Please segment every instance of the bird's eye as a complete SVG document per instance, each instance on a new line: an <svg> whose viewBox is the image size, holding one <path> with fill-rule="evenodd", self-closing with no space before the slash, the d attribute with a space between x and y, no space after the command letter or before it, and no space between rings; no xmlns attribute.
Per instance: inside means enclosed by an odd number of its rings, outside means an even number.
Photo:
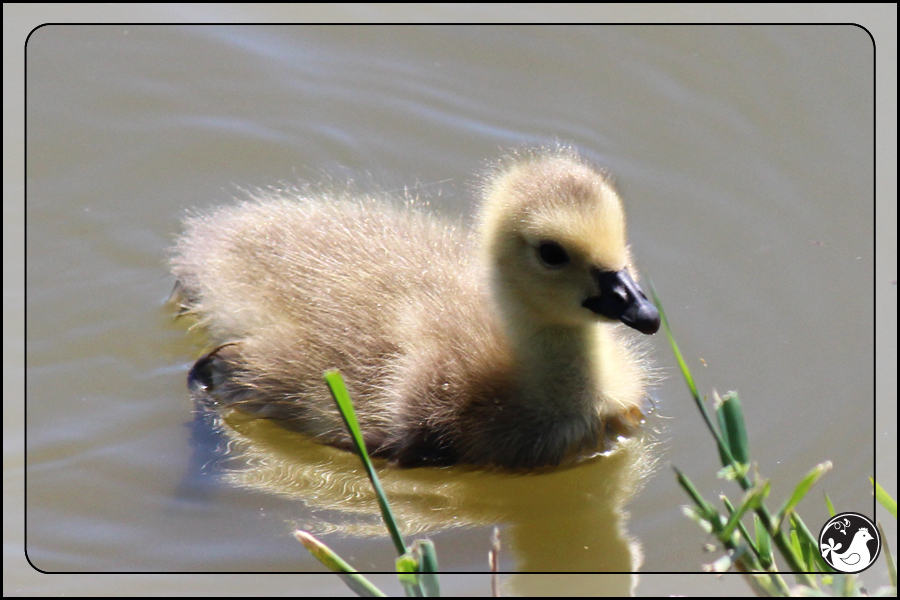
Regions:
<svg viewBox="0 0 900 600"><path fill-rule="evenodd" d="M549 268L560 268L568 264L570 260L569 256L565 249L558 243L549 241L545 241L540 243L537 249L538 257L544 265Z"/></svg>

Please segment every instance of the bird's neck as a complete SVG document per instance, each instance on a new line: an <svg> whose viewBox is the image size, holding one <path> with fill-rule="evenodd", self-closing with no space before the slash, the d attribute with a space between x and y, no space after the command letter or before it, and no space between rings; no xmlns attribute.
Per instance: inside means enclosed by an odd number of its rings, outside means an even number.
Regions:
<svg viewBox="0 0 900 600"><path fill-rule="evenodd" d="M517 366L518 378L521 383L520 396L523 402L554 411L588 415L596 414L596 406L600 385L600 374L597 368L596 325L592 324L578 326L566 325L543 325L535 328L529 319L514 319L514 323L507 324Z"/></svg>

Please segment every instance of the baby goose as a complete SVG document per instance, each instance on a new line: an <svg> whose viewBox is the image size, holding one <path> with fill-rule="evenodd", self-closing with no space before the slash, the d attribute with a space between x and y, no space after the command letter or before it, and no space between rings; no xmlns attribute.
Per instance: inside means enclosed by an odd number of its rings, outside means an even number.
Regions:
<svg viewBox="0 0 900 600"><path fill-rule="evenodd" d="M596 451L606 435L636 425L646 392L647 369L617 321L648 335L657 332L660 317L634 280L621 201L607 179L566 147L515 154L500 162L483 185L483 200L475 231L468 233L408 206L400 207L384 198L323 194L316 198L271 194L187 219L171 260L184 310L195 315L219 347L196 362L189 378L194 395L280 419L328 444L351 449L350 441L322 377L323 370L339 368L353 399L369 451L403 466L464 463L518 468L554 465Z"/></svg>

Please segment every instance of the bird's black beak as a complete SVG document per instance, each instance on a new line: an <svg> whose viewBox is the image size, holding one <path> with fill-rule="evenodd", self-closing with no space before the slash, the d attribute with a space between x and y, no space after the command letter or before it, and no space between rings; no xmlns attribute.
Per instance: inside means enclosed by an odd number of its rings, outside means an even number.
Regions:
<svg viewBox="0 0 900 600"><path fill-rule="evenodd" d="M592 275L597 283L599 291L598 295L587 298L581 305L597 314L623 323L645 334L652 334L658 331L660 324L660 317L656 308L647 298L641 289L625 269L616 272L597 269L592 269Z"/></svg>

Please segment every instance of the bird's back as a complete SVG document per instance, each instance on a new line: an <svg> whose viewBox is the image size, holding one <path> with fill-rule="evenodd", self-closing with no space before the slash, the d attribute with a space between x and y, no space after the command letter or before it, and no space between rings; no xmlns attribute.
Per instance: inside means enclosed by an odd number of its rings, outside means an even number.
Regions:
<svg viewBox="0 0 900 600"><path fill-rule="evenodd" d="M220 351L218 398L225 403L236 403L267 416L291 419L298 428L332 442L347 437L321 376L324 370L337 368L343 373L372 447L380 445L413 397L432 422L453 418L448 413L471 396L483 396L485 381L506 381L509 367L508 350L495 323L478 266L474 264L472 235L415 208L372 198L309 199L272 196L189 217L172 259L172 268L181 283L184 302L217 344L237 343Z"/></svg>

